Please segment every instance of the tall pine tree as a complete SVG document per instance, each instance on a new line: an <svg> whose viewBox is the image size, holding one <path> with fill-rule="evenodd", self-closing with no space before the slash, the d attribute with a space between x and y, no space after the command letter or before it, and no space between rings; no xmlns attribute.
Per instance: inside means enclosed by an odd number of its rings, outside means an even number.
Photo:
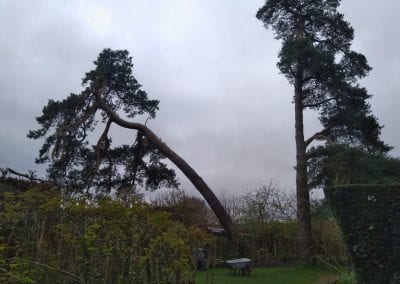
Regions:
<svg viewBox="0 0 400 284"><path fill-rule="evenodd" d="M307 148L313 141L323 139L327 141L358 146L372 152L386 152L390 148L382 142L379 137L382 126L378 125L377 119L371 112L367 99L371 97L365 89L356 82L361 78L365 77L371 69L364 55L351 50L351 44L354 34L352 27L337 10L341 0L267 0L265 4L258 12L256 17L263 22L266 28L271 28L274 32L275 38L282 41L282 48L279 54L278 67L294 88L295 124L297 214L299 225L299 247L305 258L309 259L312 255L312 249L313 245L310 216L310 200L307 176ZM303 112L308 109L318 111L322 129L310 137L304 138Z"/></svg>

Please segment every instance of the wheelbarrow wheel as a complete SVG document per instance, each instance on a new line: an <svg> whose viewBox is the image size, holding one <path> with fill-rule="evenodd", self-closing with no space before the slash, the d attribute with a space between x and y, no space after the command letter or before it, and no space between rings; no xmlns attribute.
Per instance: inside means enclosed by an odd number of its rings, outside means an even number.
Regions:
<svg viewBox="0 0 400 284"><path fill-rule="evenodd" d="M242 270L242 274L245 275L249 275L251 271L250 267L249 266L245 266Z"/></svg>

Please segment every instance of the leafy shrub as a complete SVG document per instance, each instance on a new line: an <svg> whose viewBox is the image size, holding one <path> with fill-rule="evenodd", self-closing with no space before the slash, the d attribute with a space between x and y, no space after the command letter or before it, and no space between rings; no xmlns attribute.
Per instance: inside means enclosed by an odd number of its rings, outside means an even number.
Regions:
<svg viewBox="0 0 400 284"><path fill-rule="evenodd" d="M110 197L94 200L83 197L66 197L50 186L35 186L28 190L17 191L8 186L4 188L0 183L0 283L190 283L194 277L195 269L192 259L192 248L202 247L208 240L207 235L200 230L186 227L170 218L170 213L154 209L144 202L136 201L130 205Z"/></svg>

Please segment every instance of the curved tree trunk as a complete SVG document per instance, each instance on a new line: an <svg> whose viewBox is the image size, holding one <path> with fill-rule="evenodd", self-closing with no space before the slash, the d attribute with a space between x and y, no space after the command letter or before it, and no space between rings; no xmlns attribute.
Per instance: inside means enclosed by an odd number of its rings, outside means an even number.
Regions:
<svg viewBox="0 0 400 284"><path fill-rule="evenodd" d="M167 145L152 131L145 125L139 123L126 121L120 117L102 100L102 89L98 89L94 91L99 108L106 112L111 121L122 127L140 131L161 153L175 164L192 183L204 198L217 217L230 240L235 240L235 234L233 228L233 223L231 218L214 193L204 181L189 164L176 153ZM242 254L240 246L238 251Z"/></svg>

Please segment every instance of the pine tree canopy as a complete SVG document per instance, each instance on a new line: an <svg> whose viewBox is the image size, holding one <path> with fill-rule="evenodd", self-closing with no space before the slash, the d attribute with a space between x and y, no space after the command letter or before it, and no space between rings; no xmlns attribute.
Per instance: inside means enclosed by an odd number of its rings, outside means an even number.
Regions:
<svg viewBox="0 0 400 284"><path fill-rule="evenodd" d="M351 50L354 32L349 23L344 20L344 16L336 10L341 2L337 0L268 0L264 6L258 11L257 16L264 24L266 28L272 28L276 38L282 40L282 48L279 54L278 67L292 85L299 89L301 96L303 109L310 109L319 111L319 119L324 129L305 142L308 146L314 139L323 137L327 140L363 147L369 151L387 152L390 148L378 138L382 128L373 114L367 101L371 96L357 81L366 76L371 69L364 55Z"/></svg>
<svg viewBox="0 0 400 284"><path fill-rule="evenodd" d="M155 118L158 107L159 101L150 99L132 74L132 60L127 50L118 50L104 49L94 63L95 68L86 74L82 81L83 91L79 94L71 94L65 99L61 101L49 100L47 105L43 108L42 115L36 118L41 128L29 131L28 137L33 139L46 138L40 150L36 163L49 163L48 173L50 178L59 184L70 189L78 190L94 188L102 192L118 191L127 188L135 188L140 185L148 189L155 189L162 186L173 187L178 186L174 171L167 168L166 164L161 161L165 157L152 145L146 139L138 130L136 137L132 138L131 145L113 145L109 132L113 121L105 111L99 107L99 103L93 91L100 86L103 88L102 99L112 111L130 118L145 115L149 118ZM95 145L89 135L102 125L104 126L103 132Z"/></svg>

